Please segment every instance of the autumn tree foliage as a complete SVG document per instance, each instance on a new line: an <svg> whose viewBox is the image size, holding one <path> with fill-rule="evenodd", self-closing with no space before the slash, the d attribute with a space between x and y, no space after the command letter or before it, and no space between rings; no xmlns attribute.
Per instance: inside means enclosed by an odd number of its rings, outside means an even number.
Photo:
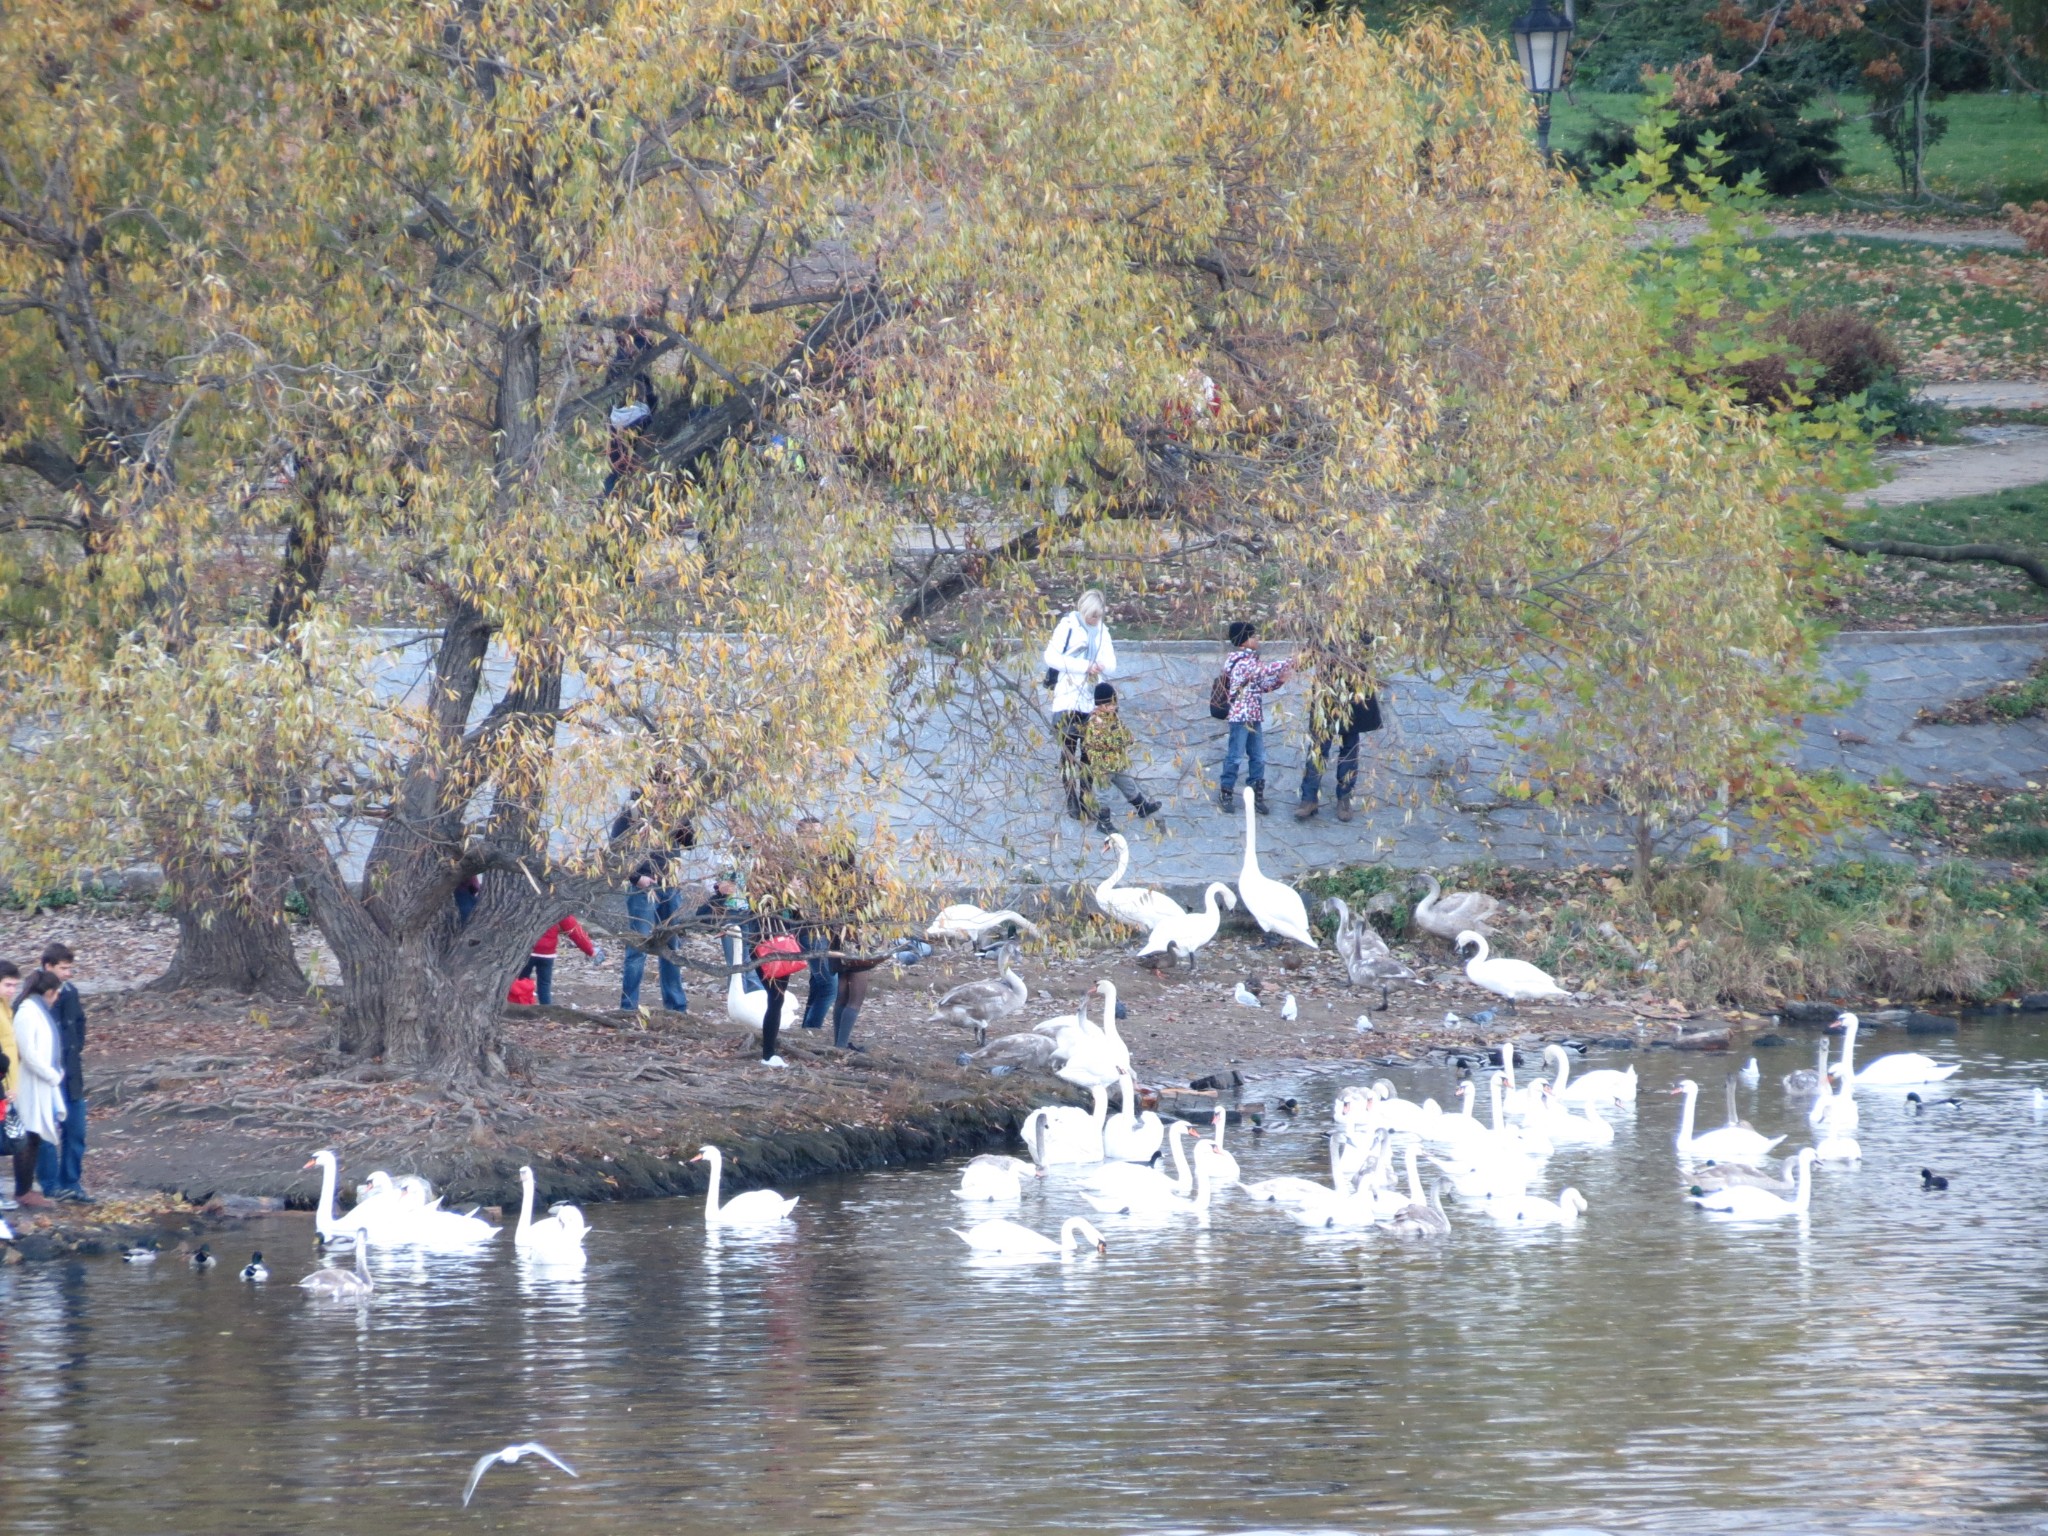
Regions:
<svg viewBox="0 0 2048 1536"><path fill-rule="evenodd" d="M69 222L139 231L80 288L134 333L129 360L78 371L65 317L30 300L63 262L9 223L4 343L10 375L66 378L68 394L7 425L10 461L64 459L32 516L90 529L81 549L48 552L63 605L13 665L8 855L32 874L36 848L142 846L228 893L192 934L301 894L340 966L341 1042L417 1073L496 1073L498 1003L534 932L682 823L763 848L799 809L853 815L857 749L916 696L911 658L936 637L962 667L994 666L1043 585L1107 567L1132 580L1176 549L1224 549L1214 603L1277 571L1290 632L1340 651L1371 629L1389 666L1424 666L1565 705L1651 677L1686 697L1688 727L1629 741L1632 754L1702 782L1750 744L1803 655L1779 550L1801 474L1792 448L1675 371L1625 279L1612 212L1559 183L1528 146L1525 98L1496 41L1431 23L1385 37L1249 0L1074 5L232 0L215 9L144 5L126 34L75 0L57 46L8 43L7 154L63 159L67 120L105 124L107 173L63 184ZM146 394L179 452L90 428L78 401L98 377ZM250 36L269 41L194 97L180 62ZM960 556L905 572L894 553L909 527L957 532ZM606 481L609 411L631 398L649 404ZM608 846L607 812L642 787L640 842ZM871 828L899 902L912 864ZM1561 730L1559 753L1586 762L1613 743ZM451 893L481 873L482 904L464 924Z"/></svg>

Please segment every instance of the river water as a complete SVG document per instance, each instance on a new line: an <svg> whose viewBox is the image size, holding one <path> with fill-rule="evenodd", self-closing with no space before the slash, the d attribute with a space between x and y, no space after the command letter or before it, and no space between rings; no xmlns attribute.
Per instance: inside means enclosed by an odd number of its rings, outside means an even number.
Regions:
<svg viewBox="0 0 2048 1536"><path fill-rule="evenodd" d="M976 1264L946 1228L964 1224L948 1167L887 1173L806 1187L787 1237L707 1242L696 1200L594 1208L589 1265L579 1279L521 1271L505 1239L484 1259L377 1259L377 1296L365 1307L319 1301L291 1283L314 1264L306 1218L280 1217L246 1227L215 1272L95 1260L0 1271L0 1527L13 1533L506 1531L528 1533L879 1531L1815 1532L2048 1531L2048 1129L2030 1108L2031 1083L2048 1083L2048 1030L2008 1022L1922 1049L1968 1063L1952 1087L1964 1104L1910 1115L1897 1094L1862 1092L1861 1166L1821 1169L1810 1219L1763 1228L1720 1226L1682 1203L1671 1143L1678 1101L1659 1092L1687 1071L1702 1083L1702 1125L1719 1124L1730 1059L1644 1052L1641 1110L1610 1149L1559 1150L1542 1191L1575 1184L1592 1205L1578 1229L1507 1233L1453 1202L1454 1233L1440 1245L1305 1232L1271 1207L1225 1198L1208 1222L1103 1220L1108 1256L1018 1267ZM1297 1120L1235 1146L1247 1177L1323 1171L1326 1108L1350 1073L1269 1072L1250 1092L1301 1098ZM1762 1087L1741 1093L1746 1118L1803 1146L1807 1121L1778 1080L1812 1058L1806 1046L1764 1053ZM533 1460L491 1470L467 1511L459 1495L478 1454L527 1438L544 1441L582 1474L574 1481ZM1015 1213L1044 1231L1082 1207L1067 1179L1049 1178ZM1388 1072L1408 1096L1451 1096L1449 1071ZM238 1283L235 1270L260 1245L277 1273L266 1287ZM1921 1192L1923 1164L1953 1178L1945 1195ZM1860 1055L1909 1046L1880 1034Z"/></svg>

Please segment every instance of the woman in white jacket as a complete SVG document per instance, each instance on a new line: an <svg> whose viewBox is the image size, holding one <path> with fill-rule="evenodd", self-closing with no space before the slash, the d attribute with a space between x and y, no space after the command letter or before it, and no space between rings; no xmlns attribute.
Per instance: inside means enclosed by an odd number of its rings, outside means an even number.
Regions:
<svg viewBox="0 0 2048 1536"><path fill-rule="evenodd" d="M63 981L52 972L38 968L24 982L14 1012L14 1032L20 1058L14 1102L25 1130L14 1151L15 1196L18 1201L30 1196L40 1145L58 1141L60 1123L64 1116L63 1080L58 1031L52 1008Z"/></svg>
<svg viewBox="0 0 2048 1536"><path fill-rule="evenodd" d="M1059 621L1042 657L1054 687L1051 709L1061 752L1061 772L1065 790L1067 815L1086 820L1082 794L1081 741L1094 706L1094 686L1116 674L1116 651L1106 623L1106 601L1099 589L1083 592L1074 610Z"/></svg>

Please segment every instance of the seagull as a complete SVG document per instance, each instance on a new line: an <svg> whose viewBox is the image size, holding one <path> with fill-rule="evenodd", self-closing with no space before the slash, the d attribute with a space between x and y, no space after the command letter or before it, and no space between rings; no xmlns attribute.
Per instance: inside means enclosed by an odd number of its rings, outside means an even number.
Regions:
<svg viewBox="0 0 2048 1536"><path fill-rule="evenodd" d="M1374 1026L1368 1014L1361 1012L1356 1021L1354 1027L1355 1032L1362 1033L1373 1032Z"/></svg>
<svg viewBox="0 0 2048 1536"><path fill-rule="evenodd" d="M1259 1008L1263 1006L1257 994L1240 981L1236 986L1234 994L1235 1001L1242 1006L1252 1008Z"/></svg>
<svg viewBox="0 0 2048 1536"><path fill-rule="evenodd" d="M1284 995L1280 1009L1280 1014L1283 1020L1290 1022L1295 1021L1299 1015L1295 996L1291 992Z"/></svg>
<svg viewBox="0 0 2048 1536"><path fill-rule="evenodd" d="M496 1463L515 1464L527 1455L539 1455L572 1477L579 1475L545 1446L537 1442L523 1442L483 1455L474 1465L463 1496L463 1506L467 1507L482 1476Z"/></svg>
<svg viewBox="0 0 2048 1536"><path fill-rule="evenodd" d="M252 1252L251 1261L240 1270L239 1278L246 1282L265 1282L271 1277L267 1267L263 1264L261 1251Z"/></svg>

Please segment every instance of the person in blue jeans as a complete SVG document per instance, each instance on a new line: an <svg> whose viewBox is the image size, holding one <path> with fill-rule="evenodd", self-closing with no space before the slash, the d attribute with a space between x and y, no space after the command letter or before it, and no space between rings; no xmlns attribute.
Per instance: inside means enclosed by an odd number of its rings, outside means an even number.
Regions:
<svg viewBox="0 0 2048 1536"><path fill-rule="evenodd" d="M75 953L62 942L53 942L43 952L42 967L63 982L51 1008L58 1030L64 1080L62 1089L65 1111L60 1138L55 1144L45 1143L38 1151L37 1180L46 1195L57 1200L81 1204L96 1203L82 1186L82 1165L86 1148L87 1106L82 1060L87 1021L73 978L75 967Z"/></svg>
<svg viewBox="0 0 2048 1536"><path fill-rule="evenodd" d="M629 875L626 904L630 928L641 938L651 937L658 925L669 925L681 908L681 896L673 882L675 864L680 854L695 845L694 827L686 820L672 829L666 846L652 848ZM686 1012L689 1007L680 964L674 957L679 942L672 933L661 942L657 956L662 1007L672 1012ZM628 945L622 972L621 1011L637 1011L647 957L646 947ZM645 832L645 822L636 804L629 804L612 823L610 834L613 844Z"/></svg>
<svg viewBox="0 0 2048 1536"><path fill-rule="evenodd" d="M1247 785L1253 790L1257 813L1267 815L1269 808L1265 793L1265 746L1263 732L1263 696L1283 686L1292 673L1292 662L1264 663L1259 660L1259 635L1250 621L1235 621L1229 626L1228 635L1232 649L1225 662L1229 696L1229 736L1220 782L1219 808L1227 814L1238 811L1234 795L1241 763L1245 768Z"/></svg>

